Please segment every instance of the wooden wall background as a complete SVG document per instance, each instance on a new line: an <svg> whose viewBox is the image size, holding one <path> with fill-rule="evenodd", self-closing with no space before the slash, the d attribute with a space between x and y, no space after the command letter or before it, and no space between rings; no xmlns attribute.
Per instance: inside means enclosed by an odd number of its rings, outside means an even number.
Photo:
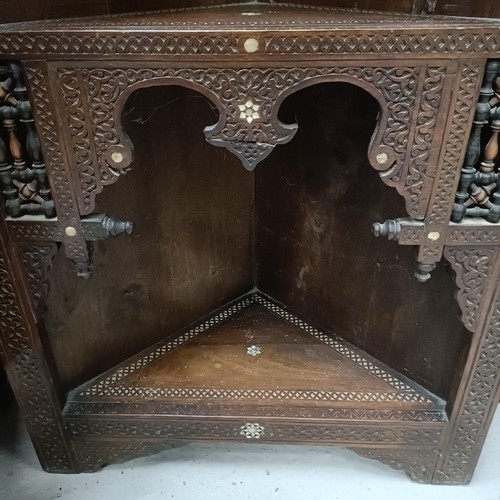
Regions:
<svg viewBox="0 0 500 500"><path fill-rule="evenodd" d="M134 0L0 0L0 21L5 22L87 15L99 15L123 12L129 12L176 7L183 7L197 5L215 5L225 3L234 3L234 0L143 0L139 2ZM334 7L368 9L409 13L429 13L451 15L486 17L500 17L500 1L496 0L300 0L287 0L288 3L294 3L326 5Z"/></svg>

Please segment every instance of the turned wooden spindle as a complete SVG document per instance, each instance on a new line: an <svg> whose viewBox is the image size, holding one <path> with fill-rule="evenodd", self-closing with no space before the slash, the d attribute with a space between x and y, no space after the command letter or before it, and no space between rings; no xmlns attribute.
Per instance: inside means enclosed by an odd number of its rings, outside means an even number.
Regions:
<svg viewBox="0 0 500 500"><path fill-rule="evenodd" d="M43 158L39 139L37 135L26 88L22 79L22 74L19 66L12 64L10 65L15 83L14 92L17 102L17 110L19 121L24 125L26 132L26 151L31 162L32 175L36 181L38 199L40 199L41 209L46 217L51 218L56 216L55 207L52 197L47 177L47 172Z"/></svg>
<svg viewBox="0 0 500 500"><path fill-rule="evenodd" d="M5 80L0 82L0 103L6 104L15 107L17 103L15 97L10 90L12 85L12 78L8 78Z"/></svg>
<svg viewBox="0 0 500 500"><path fill-rule="evenodd" d="M9 139L9 147L10 153L14 161L13 165L15 170L14 174L17 179L24 182L29 182L32 174L29 170L24 159L20 141L17 135L17 122L16 124L17 113L15 109L10 107L6 107L1 108L3 119L3 124L8 133Z"/></svg>
<svg viewBox="0 0 500 500"><path fill-rule="evenodd" d="M461 173L460 181L451 218L453 222L461 222L467 213L466 203L470 195L470 189L473 182L477 164L481 154L481 133L483 128L489 121L491 113L491 108L490 101L495 94L493 87L500 70L500 60L492 60L487 63L486 71L477 106L472 129L464 163Z"/></svg>
<svg viewBox="0 0 500 500"><path fill-rule="evenodd" d="M486 147L485 156L485 160L488 153L488 158L491 162L493 170L495 166L495 161L498 157L499 151L499 143L498 145L500 129L500 99L498 105L492 112L492 118L491 127L493 132L492 137ZM500 222L500 175L496 174L497 179L494 185L494 190L491 196L492 206L487 217L487 221L495 223ZM500 95L500 77L496 81L496 95Z"/></svg>
<svg viewBox="0 0 500 500"><path fill-rule="evenodd" d="M17 217L27 213L43 213L48 219L56 216L55 207L47 177L47 173L41 150L21 69L19 65L13 64L0 66L0 101L3 105L0 109L0 118L8 135L8 148L3 147L6 165L0 168L0 177L3 185L7 211L12 217ZM25 130L26 143L24 148L20 138L25 135L20 133L18 122L22 123ZM10 156L13 160L12 166L8 161Z"/></svg>
<svg viewBox="0 0 500 500"><path fill-rule="evenodd" d="M20 204L18 197L18 191L13 181L13 166L8 160L7 149L3 140L0 136L0 182L3 187L3 194L7 213L13 217L17 217L21 215Z"/></svg>

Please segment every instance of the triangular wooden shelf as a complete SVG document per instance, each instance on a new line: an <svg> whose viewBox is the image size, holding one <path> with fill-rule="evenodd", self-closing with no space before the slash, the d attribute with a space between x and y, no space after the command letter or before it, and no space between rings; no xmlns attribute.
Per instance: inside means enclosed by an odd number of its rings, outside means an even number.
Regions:
<svg viewBox="0 0 500 500"><path fill-rule="evenodd" d="M363 420L388 420L440 422L446 421L443 402L425 390L336 336L322 332L263 295L254 293L232 303L206 319L159 343L76 390L70 395L65 412L69 418L82 414L153 414L222 417L275 417L301 419L320 418L340 420L356 418Z"/></svg>

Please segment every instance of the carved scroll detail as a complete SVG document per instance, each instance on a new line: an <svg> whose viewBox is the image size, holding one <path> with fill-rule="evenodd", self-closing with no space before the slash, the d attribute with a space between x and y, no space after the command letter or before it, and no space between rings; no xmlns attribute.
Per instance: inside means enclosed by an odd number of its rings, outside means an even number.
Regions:
<svg viewBox="0 0 500 500"><path fill-rule="evenodd" d="M421 102L416 125L414 144L411 149L409 169L405 179L405 185L408 213L417 218L423 218L425 214L426 203L422 203L422 193L426 191L422 188L432 185L432 180L429 175L429 167L428 162L430 154L430 146L433 142L436 129L436 122L441 101L446 72L446 67L429 67L427 71L423 85Z"/></svg>
<svg viewBox="0 0 500 500"><path fill-rule="evenodd" d="M473 332L477 329L478 312L481 305L483 293L486 286L494 264L494 258L497 254L497 248L445 247L444 257L449 261L453 269L456 273L456 282L458 287L457 300L462 311L462 320L466 328Z"/></svg>
<svg viewBox="0 0 500 500"><path fill-rule="evenodd" d="M434 183L436 190L426 219L429 225L444 227L448 225L459 173L457 166L461 165L466 146L464 139L467 135L473 111L473 102L481 71L478 65L463 66L453 112L453 116L449 134L446 144L442 167ZM420 247L418 261L424 264L435 264L441 257L444 241L437 240L434 242L428 241Z"/></svg>
<svg viewBox="0 0 500 500"><path fill-rule="evenodd" d="M203 419L174 419L170 417L148 419L118 418L100 416L95 418L70 418L68 422L72 434L80 438L89 437L115 438L124 437L142 440L143 438L160 442L171 439L194 439L198 438L242 440L247 439L240 434L241 428L247 421L244 417L237 420ZM341 444L348 443L419 445L437 446L440 440L442 429L436 428L409 426L389 427L378 427L370 425L340 425L304 423L281 423L270 420L262 419L261 423L265 426L268 441L303 441L324 443L328 442Z"/></svg>
<svg viewBox="0 0 500 500"><path fill-rule="evenodd" d="M448 223L451 205L450 200L453 200L456 181L458 175L457 166L460 165L466 146L464 139L467 135L470 118L473 107L472 105L480 72L479 66L474 65L465 67L461 76L461 80L448 140L443 164L437 184L438 188L430 215L429 222L433 224L443 224Z"/></svg>
<svg viewBox="0 0 500 500"><path fill-rule="evenodd" d="M49 289L48 275L54 258L57 252L57 243L42 245L36 245L24 246L20 248L20 255L25 271L29 288L31 293L31 297L35 311L40 314L44 306L45 301L48 295Z"/></svg>
<svg viewBox="0 0 500 500"><path fill-rule="evenodd" d="M131 145L120 127L121 111L126 98L135 88L165 84L176 84L188 86L202 93L218 105L220 113L219 123L205 129L207 140L214 145L225 147L238 156L248 169L253 169L257 163L267 156L275 145L287 142L292 138L297 128L297 124L282 124L277 117L278 108L285 97L295 91L315 83L330 81L347 81L361 86L372 93L386 109L369 153L370 160L387 185L397 186L401 184L401 170L408 149L409 137L409 126L418 88L419 68L329 67L325 68L236 69L85 69L58 69L75 154L77 170L80 176L79 197L80 211L86 215L93 210L95 196L104 186L115 182L119 174L125 170L132 160ZM436 94L443 83L444 75L437 68L429 71L426 87L427 105L435 102ZM424 119L420 125L419 145L424 148L422 138L432 126L432 119ZM405 196L414 198L410 205L415 208L418 190L411 181L409 191L401 190ZM412 172L421 169L427 153L420 148L422 156L413 158ZM93 130L88 130L85 122L82 101L87 102ZM90 135L93 135L92 153L97 168L93 167L88 147ZM244 115L249 104L253 111L252 116ZM384 152L384 160L381 164L375 158Z"/></svg>

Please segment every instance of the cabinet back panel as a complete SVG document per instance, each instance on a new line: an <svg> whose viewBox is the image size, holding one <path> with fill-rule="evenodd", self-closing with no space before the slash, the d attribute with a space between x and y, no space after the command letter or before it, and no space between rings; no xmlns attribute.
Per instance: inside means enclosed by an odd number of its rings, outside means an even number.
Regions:
<svg viewBox="0 0 500 500"><path fill-rule="evenodd" d="M78 278L61 251L54 263L46 322L49 336L64 387L69 388L94 376L158 340L195 321L253 287L253 219L254 175L242 168L238 160L223 149L210 146L205 140L202 128L217 122L217 113L201 94L176 87L157 87L138 91L129 97L122 121L134 145L135 155L131 170L97 197L97 211L134 222L134 234L110 239L97 244L94 259L94 274L88 282Z"/></svg>
<svg viewBox="0 0 500 500"><path fill-rule="evenodd" d="M325 84L306 89L287 99L281 111L283 121L299 123L299 130L291 143L275 149L274 153L257 168L256 186L257 214L257 263L259 288L295 310L320 328L333 331L400 372L441 396L449 397L456 369L468 344L469 337L460 320L460 311L455 301L455 276L446 264L438 266L428 283L419 283L413 276L413 247L398 247L394 242L373 238L371 223L406 215L403 200L393 189L384 185L366 158L369 141L375 126L378 105L367 93L351 85Z"/></svg>

